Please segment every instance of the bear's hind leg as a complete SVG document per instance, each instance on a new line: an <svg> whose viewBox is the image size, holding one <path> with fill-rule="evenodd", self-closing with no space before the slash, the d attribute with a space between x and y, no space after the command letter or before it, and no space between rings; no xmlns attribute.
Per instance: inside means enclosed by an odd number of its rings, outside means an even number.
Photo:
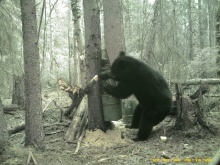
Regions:
<svg viewBox="0 0 220 165"><path fill-rule="evenodd" d="M139 125L142 113L142 109L139 104L138 104L135 109L133 115L132 122L130 128L139 128Z"/></svg>
<svg viewBox="0 0 220 165"><path fill-rule="evenodd" d="M139 124L139 128L138 132L137 139L134 140L137 141L141 140L142 141L147 140L147 139L149 136L153 128L154 124L149 117L147 117L145 113L147 112L143 112L141 116L140 122Z"/></svg>

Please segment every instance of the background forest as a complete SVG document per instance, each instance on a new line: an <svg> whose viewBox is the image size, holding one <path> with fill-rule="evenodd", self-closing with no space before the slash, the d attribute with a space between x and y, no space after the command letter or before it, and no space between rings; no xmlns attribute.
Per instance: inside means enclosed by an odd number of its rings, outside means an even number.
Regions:
<svg viewBox="0 0 220 165"><path fill-rule="evenodd" d="M0 0L0 123L0 163L11 164L37 164L35 158L42 164L127 164L159 164L169 160L174 164L176 160L193 163L199 161L206 165L219 147L219 101L220 49L220 0L214 0L74 0ZM104 107L100 82L93 76L100 73L107 57L110 63L117 57L119 50L123 50L127 54L147 63L161 73L167 81L172 91L175 114L170 115L161 123L154 127L151 138L147 141L135 143L128 133L121 120L114 125L103 117ZM126 106L132 109L136 104L134 97L130 97L119 105L123 112ZM159 138L166 135L168 140L164 142ZM7 111L7 104L13 111ZM8 148L8 140L13 145ZM33 147L24 148L22 144ZM3 114L5 114L6 121L5 123ZM182 92L181 85L185 87ZM16 108L9 106L18 105ZM88 98L88 104L84 101ZM215 160L219 162L220 157ZM43 150L47 152L39 152Z"/></svg>
<svg viewBox="0 0 220 165"><path fill-rule="evenodd" d="M147 62L162 73L169 81L183 81L193 78L212 78L217 76L216 60L217 56L216 30L217 22L218 0L158 0L154 2L146 0L124 0L122 8L126 51L128 54ZM72 84L77 84L78 69L76 68L79 57L77 52L76 37L74 31L74 24L70 1L56 0L51 0L47 1L36 1L37 7L38 30L41 65L41 77L43 88L48 87L54 87L56 84L56 78L61 76L71 81ZM1 77L0 86L0 94L6 97L10 97L12 93L13 79L13 75L22 75L23 71L22 38L20 4L18 0L1 0L0 5L0 14L1 18L0 25L1 29L0 33L0 52L1 56L0 60L1 66L0 73ZM101 19L102 37L103 35L103 11L101 7ZM80 18L80 29L84 32L83 22L83 18ZM77 6L79 9L79 16L82 16L82 6ZM84 45L82 36L82 46ZM104 53L104 43L102 46Z"/></svg>

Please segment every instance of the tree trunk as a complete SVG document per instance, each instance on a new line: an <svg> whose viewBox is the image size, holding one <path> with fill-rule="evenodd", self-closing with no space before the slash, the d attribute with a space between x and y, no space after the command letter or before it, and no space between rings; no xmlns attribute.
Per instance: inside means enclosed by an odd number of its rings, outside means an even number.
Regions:
<svg viewBox="0 0 220 165"><path fill-rule="evenodd" d="M74 24L74 35L75 41L74 46L74 50L76 50L75 58L79 59L80 75L80 82L82 87L85 87L86 83L86 69L85 58L84 51L82 31L82 27L80 23L81 19L81 13L79 5L79 0L71 0L71 6L73 18Z"/></svg>
<svg viewBox="0 0 220 165"><path fill-rule="evenodd" d="M218 48L218 53L216 61L217 65L217 75L220 76L220 2L218 2L218 10L216 16L216 45Z"/></svg>
<svg viewBox="0 0 220 165"><path fill-rule="evenodd" d="M122 10L122 5L120 0L103 0L104 20L104 34L105 46L107 54L109 58L111 65L115 59L116 58L118 57L120 51L125 51L124 29L123 23Z"/></svg>
<svg viewBox="0 0 220 165"><path fill-rule="evenodd" d="M188 0L188 20L189 34L189 59L192 60L193 58L193 29L192 25L193 27L192 22L192 9L191 0Z"/></svg>
<svg viewBox="0 0 220 165"><path fill-rule="evenodd" d="M25 95L26 93L25 102L25 145L29 145L38 146L38 148L43 149L44 147L44 143L43 136L44 138L43 130L41 98L41 93L40 70L40 64L37 34L37 30L36 9L35 0L21 0L22 25L23 37L23 46L24 62L25 84Z"/></svg>
<svg viewBox="0 0 220 165"><path fill-rule="evenodd" d="M156 29L157 24L158 20L157 22L158 16L158 8L160 4L160 0L156 0L154 4L154 12L152 20L152 24L150 30L151 32L148 38L149 38L149 39L146 45L145 55L142 57L143 61L147 61L153 56L155 43L156 30L157 28Z"/></svg>
<svg viewBox="0 0 220 165"><path fill-rule="evenodd" d="M8 144L9 134L8 136L7 126L4 118L3 107L1 99L0 100L0 155L1 155L3 151L4 151ZM1 159L0 157L0 161L1 163Z"/></svg>
<svg viewBox="0 0 220 165"><path fill-rule="evenodd" d="M214 3L211 1L207 1L208 5L208 30L209 36L208 34L209 41L209 45L207 45L211 47L215 45L214 29L214 23L213 23L215 18L213 12L213 11L215 7L215 3Z"/></svg>
<svg viewBox="0 0 220 165"><path fill-rule="evenodd" d="M101 66L101 46L100 25L100 19L99 10L98 6L97 1L85 0L83 1L84 13L85 35L86 60L88 68L87 69L87 81L90 81L95 75L99 74ZM93 130L97 128L102 129L100 130L106 131L107 129L106 123L104 120L102 108L100 81L99 79L98 82L93 86L88 94L88 116L89 120L88 125L89 130Z"/></svg>

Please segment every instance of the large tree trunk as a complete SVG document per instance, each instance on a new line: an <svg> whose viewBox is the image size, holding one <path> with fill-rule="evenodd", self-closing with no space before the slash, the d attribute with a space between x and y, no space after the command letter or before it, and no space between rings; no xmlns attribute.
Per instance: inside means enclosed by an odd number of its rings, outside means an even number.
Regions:
<svg viewBox="0 0 220 165"><path fill-rule="evenodd" d="M21 0L22 25L23 37L23 46L24 62L25 84L25 113L25 146L29 145L38 146L38 148L43 149L44 147L44 143L43 136L44 138L43 129L41 99L41 93L40 70L40 65L39 54L37 34L37 30L36 9L35 0Z"/></svg>
<svg viewBox="0 0 220 165"><path fill-rule="evenodd" d="M104 18L104 34L105 46L107 54L109 58L111 65L114 60L118 56L120 51L125 51L124 29L123 23L122 10L122 5L120 0L103 0Z"/></svg>
<svg viewBox="0 0 220 165"><path fill-rule="evenodd" d="M100 24L99 11L97 1L85 0L83 2L84 12L85 34L86 59L88 67L87 70L87 81L90 81L95 75L99 74L101 66L101 43L100 28ZM88 128L91 130L98 128L106 132L107 128L107 127L104 120L102 108L100 79L91 89L89 93L88 94L88 109L89 107L88 114L89 121L88 124Z"/></svg>

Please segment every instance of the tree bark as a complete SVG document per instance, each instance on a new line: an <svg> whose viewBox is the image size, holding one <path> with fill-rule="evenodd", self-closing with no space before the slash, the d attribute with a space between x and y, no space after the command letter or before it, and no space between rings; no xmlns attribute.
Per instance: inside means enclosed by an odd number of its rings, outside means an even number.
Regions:
<svg viewBox="0 0 220 165"><path fill-rule="evenodd" d="M122 5L120 0L103 0L104 20L104 38L106 51L109 58L111 65L115 59L116 58L118 57L120 51L125 51L125 47L124 30L123 20L122 11Z"/></svg>
<svg viewBox="0 0 220 165"><path fill-rule="evenodd" d="M98 6L97 1L85 0L83 0L84 14L85 36L85 37L86 59L88 68L87 69L87 81L90 81L94 76L99 74L100 73L101 65L101 46L100 25L100 12ZM101 91L101 84L99 79L98 81L91 89L88 94L88 126L89 130L94 130L97 128L101 129L102 131L106 131L107 129L106 123L104 119L102 108Z"/></svg>
<svg viewBox="0 0 220 165"><path fill-rule="evenodd" d="M41 149L44 149L44 140L42 116L41 90L40 73L40 64L37 33L37 28L36 9L35 0L21 0L22 25L23 37L23 46L24 62L25 84L25 95L26 93L25 102L25 135L26 133L25 140L25 146L31 145L36 146Z"/></svg>
<svg viewBox="0 0 220 165"><path fill-rule="evenodd" d="M217 69L217 75L220 76L220 2L218 2L218 10L216 16L216 45L218 48L218 54L216 59Z"/></svg>

